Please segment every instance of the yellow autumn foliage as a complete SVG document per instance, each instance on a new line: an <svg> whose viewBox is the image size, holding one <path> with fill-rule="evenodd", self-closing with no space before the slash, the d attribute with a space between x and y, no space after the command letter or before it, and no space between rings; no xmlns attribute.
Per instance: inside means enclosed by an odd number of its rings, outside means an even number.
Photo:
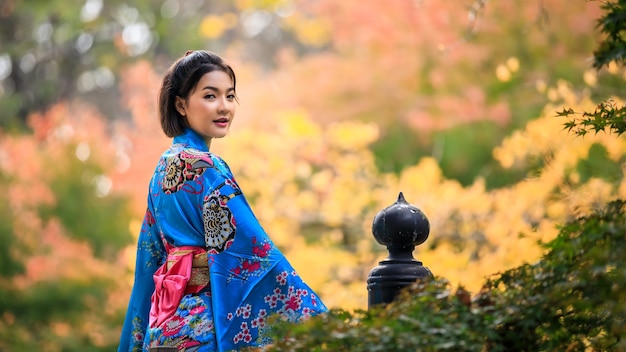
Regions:
<svg viewBox="0 0 626 352"><path fill-rule="evenodd" d="M545 90L555 93L560 105L548 105L540 116L506 139L493 152L504 168L543 160L543 168L522 181L507 188L486 190L484 180L480 179L466 187L444 177L435 159L427 157L397 175L378 172L369 145L379 137L377 125L353 121L320 125L301 111L280 111L280 126L265 129L240 127L233 131L223 152L264 226L304 278L312 284L329 306L347 308L365 308L367 304L366 282L369 271L388 255L385 248L376 243L371 233L372 220L376 213L394 202L399 192L403 192L407 200L421 209L428 217L431 227L430 239L415 250L414 255L437 276L443 276L476 292L486 276L524 263L536 261L542 254L537 241L548 241L557 235L557 226L584 210L615 197L626 197L624 177L617 186L596 177L581 183L575 164L587 157L592 144L604 145L610 158L617 162L626 151L625 139L600 134L579 139L561 128L563 121L553 117L561 104L569 104L576 110L592 109L593 103L586 97L577 97L566 82L560 82L557 87Z"/></svg>
<svg viewBox="0 0 626 352"><path fill-rule="evenodd" d="M313 46L322 46L330 42L331 36L331 31L330 24L324 19L316 17L306 17L297 12L285 19L285 26L293 31L301 43Z"/></svg>
<svg viewBox="0 0 626 352"><path fill-rule="evenodd" d="M242 11L253 8L272 9L279 6L284 5L289 1L286 0L235 0L234 4L235 4L238 9Z"/></svg>
<svg viewBox="0 0 626 352"><path fill-rule="evenodd" d="M222 15L209 15L204 18L200 24L199 29L199 33L202 37L211 39L215 39L221 37L227 29L229 29L235 25L237 20L235 15L231 13L229 13Z"/></svg>

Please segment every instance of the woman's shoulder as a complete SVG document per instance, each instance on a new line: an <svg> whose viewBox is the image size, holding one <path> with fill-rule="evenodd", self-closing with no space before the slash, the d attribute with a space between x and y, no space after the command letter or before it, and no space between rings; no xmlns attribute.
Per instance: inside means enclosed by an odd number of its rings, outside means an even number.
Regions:
<svg viewBox="0 0 626 352"><path fill-rule="evenodd" d="M186 147L179 150L176 154L178 159L187 164L187 167L195 168L212 168L228 175L232 174L230 167L224 158L211 152L197 149L190 147Z"/></svg>
<svg viewBox="0 0 626 352"><path fill-rule="evenodd" d="M213 155L209 152L180 145L172 145L161 157L157 173L155 174L165 194L170 194L175 193L181 190L196 193L200 179L205 179L217 173L218 166Z"/></svg>
<svg viewBox="0 0 626 352"><path fill-rule="evenodd" d="M178 154L179 158L191 163L192 165L197 166L194 164L202 164L206 167L211 167L215 165L216 156L210 152L197 149L191 147L187 147L180 150Z"/></svg>

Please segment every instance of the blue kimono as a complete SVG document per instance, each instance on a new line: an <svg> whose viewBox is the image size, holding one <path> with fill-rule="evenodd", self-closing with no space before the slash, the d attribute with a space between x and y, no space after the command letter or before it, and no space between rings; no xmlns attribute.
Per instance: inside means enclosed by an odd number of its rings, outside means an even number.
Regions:
<svg viewBox="0 0 626 352"><path fill-rule="evenodd" d="M125 320L118 351L145 351L151 346L176 346L179 350L196 351L229 351L251 346L260 346L270 343L263 333L267 326L267 317L275 313L295 322L328 310L317 296L301 279L284 256L275 246L257 220L226 163L219 157L209 152L205 141L194 130L188 129L183 135L175 137L170 148L161 156L149 186L148 205L138 241L135 280Z"/></svg>

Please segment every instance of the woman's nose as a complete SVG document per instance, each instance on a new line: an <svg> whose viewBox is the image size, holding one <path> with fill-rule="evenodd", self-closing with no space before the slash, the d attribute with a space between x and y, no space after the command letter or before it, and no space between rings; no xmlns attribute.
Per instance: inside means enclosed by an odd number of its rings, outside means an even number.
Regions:
<svg viewBox="0 0 626 352"><path fill-rule="evenodd" d="M226 110L232 112L236 107L236 102L228 97L222 97L224 98L220 99L220 109Z"/></svg>
<svg viewBox="0 0 626 352"><path fill-rule="evenodd" d="M218 99L218 109L221 111L229 110L230 108L229 102L227 97L222 97Z"/></svg>

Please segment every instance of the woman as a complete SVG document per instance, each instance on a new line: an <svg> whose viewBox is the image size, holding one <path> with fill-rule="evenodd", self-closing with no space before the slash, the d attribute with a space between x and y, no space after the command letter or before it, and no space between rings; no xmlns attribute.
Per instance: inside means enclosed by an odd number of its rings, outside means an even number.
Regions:
<svg viewBox="0 0 626 352"><path fill-rule="evenodd" d="M176 61L165 74L158 101L161 126L166 135L174 138L171 147L162 154L149 186L148 205L138 242L135 280L120 341L119 351L137 351L166 346L174 346L180 351L229 351L251 346L262 346L270 342L263 334L268 316L278 314L294 322L325 311L326 307L298 275L269 238L255 217L225 161L208 151L213 139L225 137L235 114L237 102L235 72L218 55L205 51L188 51L185 56Z"/></svg>

